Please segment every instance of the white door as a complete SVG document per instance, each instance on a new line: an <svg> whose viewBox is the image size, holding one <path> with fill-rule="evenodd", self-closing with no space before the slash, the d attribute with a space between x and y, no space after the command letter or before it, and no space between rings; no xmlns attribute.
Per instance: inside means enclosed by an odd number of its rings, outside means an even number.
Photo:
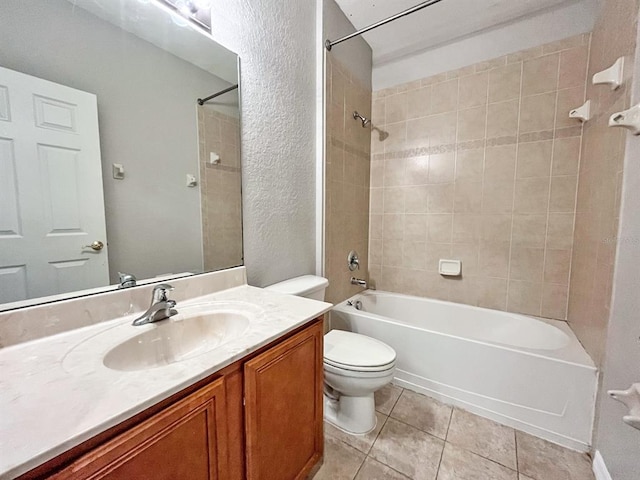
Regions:
<svg viewBox="0 0 640 480"><path fill-rule="evenodd" d="M96 96L91 94L0 67L0 303L10 302L101 286L109 284L103 193ZM96 240L105 245L100 251L85 247Z"/></svg>

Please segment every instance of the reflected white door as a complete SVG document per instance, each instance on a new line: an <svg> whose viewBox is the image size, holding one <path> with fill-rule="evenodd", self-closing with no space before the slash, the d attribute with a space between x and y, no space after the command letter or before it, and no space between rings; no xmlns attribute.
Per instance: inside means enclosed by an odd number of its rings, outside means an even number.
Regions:
<svg viewBox="0 0 640 480"><path fill-rule="evenodd" d="M16 301L106 285L109 283L103 193L96 96L91 94L0 67L0 303ZM85 247L95 241L103 242L105 247L98 251Z"/></svg>

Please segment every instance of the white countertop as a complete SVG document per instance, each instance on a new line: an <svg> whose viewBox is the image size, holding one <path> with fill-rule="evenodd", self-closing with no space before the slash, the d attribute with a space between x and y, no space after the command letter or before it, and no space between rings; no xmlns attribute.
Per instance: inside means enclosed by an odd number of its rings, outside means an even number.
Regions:
<svg viewBox="0 0 640 480"><path fill-rule="evenodd" d="M102 362L103 355L124 338L132 337L153 326L134 327L130 325L137 314L128 316L29 342L0 349L0 479L14 478L152 406L326 312L331 308L331 304L287 295L244 285L178 303L177 308L212 301L229 301L250 303L261 310L244 335L197 357L157 368L135 371L116 371L105 367Z"/></svg>

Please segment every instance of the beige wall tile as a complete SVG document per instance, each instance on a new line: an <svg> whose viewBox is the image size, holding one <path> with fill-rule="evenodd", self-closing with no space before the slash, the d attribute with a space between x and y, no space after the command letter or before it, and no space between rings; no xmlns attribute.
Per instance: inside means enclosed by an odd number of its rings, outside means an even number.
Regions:
<svg viewBox="0 0 640 480"><path fill-rule="evenodd" d="M486 134L487 138L503 137L516 135L518 131L519 105L519 99L509 101L489 104L487 115L487 130Z"/></svg>
<svg viewBox="0 0 640 480"><path fill-rule="evenodd" d="M489 92L488 99L490 103L503 101L520 98L520 94L522 71L522 63L514 63L516 64L507 65L503 67L494 69L489 72Z"/></svg>
<svg viewBox="0 0 640 480"><path fill-rule="evenodd" d="M428 117L429 143L430 147L434 147L442 145L447 145L454 144L456 140L457 120L457 112L449 112Z"/></svg>
<svg viewBox="0 0 640 480"><path fill-rule="evenodd" d="M456 79L432 85L432 97L431 110L434 114L454 111L457 109L458 101L458 80Z"/></svg>
<svg viewBox="0 0 640 480"><path fill-rule="evenodd" d="M386 97L385 102L385 124L396 123L407 119L407 93L400 93L402 94L397 94Z"/></svg>
<svg viewBox="0 0 640 480"><path fill-rule="evenodd" d="M517 170L516 174L517 178L542 177L550 177L553 146L553 141L549 141L525 143L520 144L518 149Z"/></svg>
<svg viewBox="0 0 640 480"><path fill-rule="evenodd" d="M471 149L469 150L459 150L456 154L456 171L455 176L456 180L472 179L479 178L483 175L484 161L484 149Z"/></svg>
<svg viewBox="0 0 640 480"><path fill-rule="evenodd" d="M426 241L427 237L427 222L428 216L425 214L408 214L404 216L404 231L403 238L408 241Z"/></svg>
<svg viewBox="0 0 640 480"><path fill-rule="evenodd" d="M426 214L428 211L428 203L429 191L428 186L424 185L425 186L420 186L404 187L405 194L404 205L404 213L417 214L423 213Z"/></svg>
<svg viewBox="0 0 640 480"><path fill-rule="evenodd" d="M488 73L486 72L479 73L460 78L459 83L459 100L458 109L466 109L478 106L486 105L488 96Z"/></svg>
<svg viewBox="0 0 640 480"><path fill-rule="evenodd" d="M569 213L549 213L548 225L546 242L547 248L570 249L573 243L573 234L574 212Z"/></svg>
<svg viewBox="0 0 640 480"><path fill-rule="evenodd" d="M483 186L482 181L472 180L460 180L455 183L454 210L455 213L481 213L482 209L482 196Z"/></svg>
<svg viewBox="0 0 640 480"><path fill-rule="evenodd" d="M453 181L455 169L455 153L448 153L446 154L441 154L431 155L429 161L429 183L433 184L436 183L448 183Z"/></svg>
<svg viewBox="0 0 640 480"><path fill-rule="evenodd" d="M448 183L444 184L438 184L430 185L429 188L428 213L452 213L453 211L455 188L453 183Z"/></svg>
<svg viewBox="0 0 640 480"><path fill-rule="evenodd" d="M341 158L339 148L329 170L342 189L327 201L335 206L334 233L327 236L327 243L338 244L341 238L355 237L356 227L339 230L336 225L356 224L344 203L354 202L366 210L364 184L370 183L370 247L381 250L370 254L370 275L378 288L528 314L565 318L573 226L575 187L581 151L582 126L568 119L569 104L583 98L586 78L584 59L588 43L580 36L575 39L529 50L376 93L373 105L378 117L395 122L384 126L390 137L376 145L375 138L366 145L375 155L371 164L350 153ZM463 278L452 281L437 274L440 258L460 258L463 263ZM586 148L598 155L608 150L621 150L622 134L606 146L595 140ZM588 170L591 180L580 183L585 197L600 188L597 178L604 173ZM347 123L341 135L362 133ZM616 203L611 194L599 202ZM614 236L613 222L609 222L608 235ZM345 85L345 99L353 88ZM607 165L611 171L622 167Z"/></svg>
<svg viewBox="0 0 640 480"><path fill-rule="evenodd" d="M546 318L561 319L566 319L568 302L568 291L569 287L565 285L544 284L543 288L542 307L541 315Z"/></svg>
<svg viewBox="0 0 640 480"><path fill-rule="evenodd" d="M483 242L480 247L479 256L479 271L484 276L503 278L508 278L510 255L510 243L507 241L499 242Z"/></svg>
<svg viewBox="0 0 640 480"><path fill-rule="evenodd" d="M575 203L577 183L577 176L567 176L551 177L551 192L549 204L549 212L571 212L575 211Z"/></svg>
<svg viewBox="0 0 640 480"><path fill-rule="evenodd" d="M412 90L407 93L407 118L412 118L425 117L431 113L431 86L427 86L418 89Z"/></svg>
<svg viewBox="0 0 640 480"><path fill-rule="evenodd" d="M453 214L428 214L427 238L427 242L432 243L450 243L452 240L452 230Z"/></svg>
<svg viewBox="0 0 640 480"><path fill-rule="evenodd" d="M527 214L515 214L513 218L513 222L512 241L514 246L522 247L541 248L545 248L547 216L546 213L537 215Z"/></svg>
<svg viewBox="0 0 640 480"><path fill-rule="evenodd" d="M510 280L508 285L507 306L507 310L517 313L540 316L541 311L542 283L536 283L525 281Z"/></svg>
<svg viewBox="0 0 640 480"><path fill-rule="evenodd" d="M544 266L545 252L544 248L534 248L515 246L511 249L510 269L509 276L510 280L521 280L531 282L542 283Z"/></svg>
<svg viewBox="0 0 640 480"><path fill-rule="evenodd" d="M523 66L522 96L527 96L539 94L547 92L555 91L557 88L560 55L557 53L536 58L525 60Z"/></svg>
<svg viewBox="0 0 640 480"><path fill-rule="evenodd" d="M502 278L491 278L487 277L482 279L479 286L478 306L488 308L499 310L505 310L507 301L507 280Z"/></svg>
<svg viewBox="0 0 640 480"><path fill-rule="evenodd" d="M571 250L547 249L545 257L544 278L544 283L551 283L555 284L568 285L571 260Z"/></svg>
<svg viewBox="0 0 640 480"><path fill-rule="evenodd" d="M556 105L556 92L552 92L543 94L523 97L521 101L520 128L521 133L541 131L554 130L554 124Z"/></svg>
<svg viewBox="0 0 640 480"><path fill-rule="evenodd" d="M587 71L588 57L588 46L584 45L571 49L560 52L560 66L559 83L558 88L563 89L573 87L579 87L584 88Z"/></svg>
<svg viewBox="0 0 640 480"><path fill-rule="evenodd" d="M485 138L487 115L487 107L483 106L458 111L457 128L457 138L458 142L463 142L473 140L481 139Z"/></svg>
<svg viewBox="0 0 640 480"><path fill-rule="evenodd" d="M514 212L522 214L542 213L546 213L549 203L549 178L525 178L516 180L515 189Z"/></svg>

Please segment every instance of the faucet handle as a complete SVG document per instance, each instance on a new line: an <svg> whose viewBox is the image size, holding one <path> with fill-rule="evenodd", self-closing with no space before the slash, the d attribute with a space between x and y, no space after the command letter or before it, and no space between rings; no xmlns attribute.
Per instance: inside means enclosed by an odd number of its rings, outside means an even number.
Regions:
<svg viewBox="0 0 640 480"><path fill-rule="evenodd" d="M165 301L167 301L167 291L175 290L173 286L169 284L158 284L153 289L152 298L152 302L155 303Z"/></svg>

